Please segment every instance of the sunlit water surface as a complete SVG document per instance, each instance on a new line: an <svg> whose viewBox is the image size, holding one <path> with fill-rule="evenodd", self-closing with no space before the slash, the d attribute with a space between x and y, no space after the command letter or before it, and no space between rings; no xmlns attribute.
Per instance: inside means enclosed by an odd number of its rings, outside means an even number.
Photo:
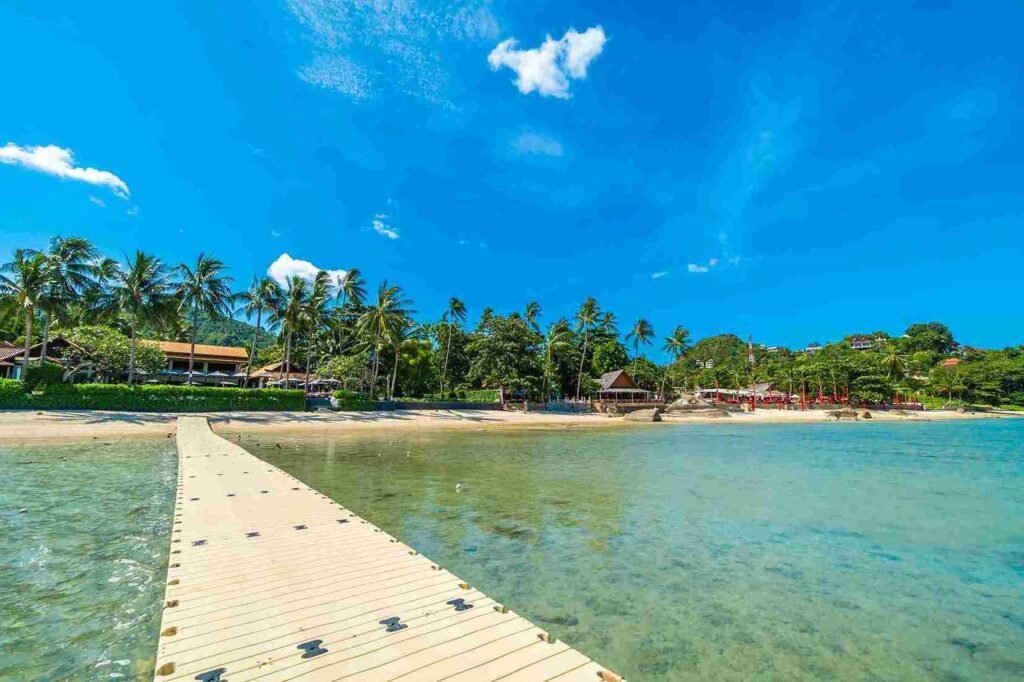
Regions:
<svg viewBox="0 0 1024 682"><path fill-rule="evenodd" d="M242 444L372 521L596 659L633 680L729 679L1002 680L1024 677L1024 420L915 424L852 424L761 426L655 426L618 431L522 431L398 434L298 439L242 437Z"/></svg>
<svg viewBox="0 0 1024 682"><path fill-rule="evenodd" d="M1024 424L1023 420L937 424L851 424L764 426L653 426L618 431L509 431L372 435L299 439L242 437L242 444L358 512L603 663L635 680L724 679L998 680L1024 678ZM129 442L0 449L0 680L147 678L152 675L176 472L172 442Z"/></svg>
<svg viewBox="0 0 1024 682"><path fill-rule="evenodd" d="M0 446L0 680L51 680L144 679L152 676L164 584L177 461L172 440L155 442L90 442L86 444L21 447Z"/></svg>

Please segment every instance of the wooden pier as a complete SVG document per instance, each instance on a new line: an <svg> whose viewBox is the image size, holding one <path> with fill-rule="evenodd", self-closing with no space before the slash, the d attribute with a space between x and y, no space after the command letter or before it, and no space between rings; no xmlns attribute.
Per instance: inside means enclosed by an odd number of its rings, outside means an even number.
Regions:
<svg viewBox="0 0 1024 682"><path fill-rule="evenodd" d="M619 682L621 678L560 641L407 546L300 481L213 433L203 417L180 417L177 430L178 480L164 608L154 680L216 682L308 680L577 680Z"/></svg>

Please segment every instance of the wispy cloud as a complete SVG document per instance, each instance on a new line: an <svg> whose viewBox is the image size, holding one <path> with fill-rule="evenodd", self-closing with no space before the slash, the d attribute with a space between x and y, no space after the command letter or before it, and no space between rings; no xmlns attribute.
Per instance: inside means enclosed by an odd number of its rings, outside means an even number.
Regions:
<svg viewBox="0 0 1024 682"><path fill-rule="evenodd" d="M292 258L288 253L283 253L267 268L267 275L273 279L282 286L286 286L289 279L296 276L308 282L312 282L319 271L324 270L331 276L331 280L336 283L347 271L340 269L320 268L309 261Z"/></svg>
<svg viewBox="0 0 1024 682"><path fill-rule="evenodd" d="M669 271L665 270L667 271L658 271L651 274L651 279L659 279L664 277L669 274Z"/></svg>
<svg viewBox="0 0 1024 682"><path fill-rule="evenodd" d="M10 142L0 149L0 163L11 165L19 165L26 168L61 178L84 182L96 186L107 186L116 196L127 200L130 195L130 191L126 183L112 172L93 168L76 166L72 151L55 145L33 146L20 146Z"/></svg>
<svg viewBox="0 0 1024 682"><path fill-rule="evenodd" d="M512 148L517 152L521 154L550 156L559 157L563 156L563 148L561 143L556 139L547 135L535 132L524 132L512 140Z"/></svg>
<svg viewBox="0 0 1024 682"><path fill-rule="evenodd" d="M298 70L299 77L311 84L335 91L358 102L386 92L417 97L436 103L448 104L445 92L449 79L445 47L452 42L493 40L499 34L498 22L490 10L490 0L459 0L439 4L421 0L287 0L287 7L306 30L306 36L313 49L310 62Z"/></svg>
<svg viewBox="0 0 1024 682"><path fill-rule="evenodd" d="M709 267L693 263L689 263L687 267L688 272L700 274L709 272Z"/></svg>
<svg viewBox="0 0 1024 682"><path fill-rule="evenodd" d="M135 216L139 214L139 207L137 206L132 206L131 208L127 209L126 214L130 216Z"/></svg>
<svg viewBox="0 0 1024 682"><path fill-rule="evenodd" d="M388 223L389 218L387 214L376 214L371 222L371 227L376 233L389 239L396 240L400 237L399 232Z"/></svg>
<svg viewBox="0 0 1024 682"><path fill-rule="evenodd" d="M270 236L276 239L276 238L280 238L282 236L280 232L276 230L271 229L270 232Z"/></svg>
<svg viewBox="0 0 1024 682"><path fill-rule="evenodd" d="M561 39L555 39L550 36L537 48L527 49L517 49L518 41L514 38L507 39L496 46L488 56L488 62L494 71L506 66L516 73L515 84L521 93L526 94L536 91L541 95L565 99L569 98L570 79L585 79L589 64L603 51L607 39L602 27L597 26L580 33L571 28Z"/></svg>
<svg viewBox="0 0 1024 682"><path fill-rule="evenodd" d="M106 206L106 202L96 196L90 195L88 198L89 201L95 205L105 209Z"/></svg>

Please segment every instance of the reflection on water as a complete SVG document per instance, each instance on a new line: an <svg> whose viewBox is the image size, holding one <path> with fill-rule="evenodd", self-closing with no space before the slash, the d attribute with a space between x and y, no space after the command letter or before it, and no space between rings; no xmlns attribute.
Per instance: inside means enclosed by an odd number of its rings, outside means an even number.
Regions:
<svg viewBox="0 0 1024 682"><path fill-rule="evenodd" d="M151 678L159 624L176 470L173 441L159 441L0 448L0 680L137 679Z"/></svg>
<svg viewBox="0 0 1024 682"><path fill-rule="evenodd" d="M402 434L296 439L241 437L244 446L341 502L605 664L636 680L741 679L1003 680L1024 675L1024 420L935 424L859 424L760 426L663 426L612 432L557 431Z"/></svg>

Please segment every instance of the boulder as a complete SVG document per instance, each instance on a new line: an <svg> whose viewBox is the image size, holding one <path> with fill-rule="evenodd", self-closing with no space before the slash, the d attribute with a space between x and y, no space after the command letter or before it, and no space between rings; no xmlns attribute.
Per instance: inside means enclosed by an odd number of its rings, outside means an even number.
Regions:
<svg viewBox="0 0 1024 682"><path fill-rule="evenodd" d="M660 422L662 419L659 411L656 407L651 409L643 409L630 412L624 415L624 419L627 421L636 422Z"/></svg>
<svg viewBox="0 0 1024 682"><path fill-rule="evenodd" d="M865 410L860 413L860 418L865 419L873 419L872 415L869 410Z"/></svg>
<svg viewBox="0 0 1024 682"><path fill-rule="evenodd" d="M856 420L859 418L858 412L851 408L845 407L841 409L828 412L827 417L832 420L838 421L843 419Z"/></svg>

